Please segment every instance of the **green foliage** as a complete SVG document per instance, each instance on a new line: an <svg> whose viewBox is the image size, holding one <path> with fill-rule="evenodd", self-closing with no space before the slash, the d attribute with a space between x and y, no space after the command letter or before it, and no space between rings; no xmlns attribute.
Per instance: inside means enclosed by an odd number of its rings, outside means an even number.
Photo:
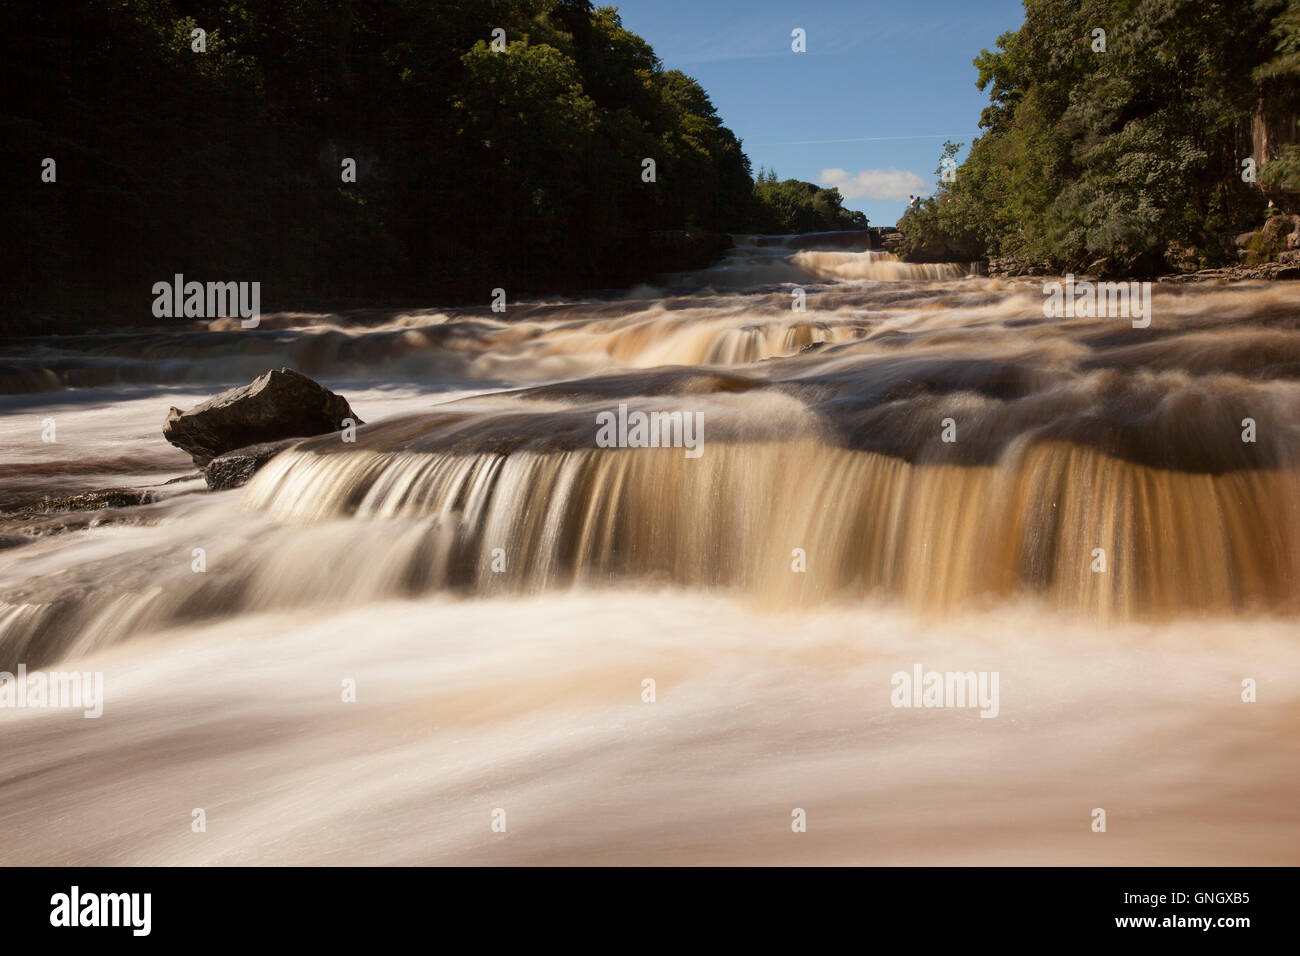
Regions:
<svg viewBox="0 0 1300 956"><path fill-rule="evenodd" d="M1285 243L1280 241L1278 237L1270 236L1261 230L1255 233L1247 245L1246 250L1247 254L1246 265L1257 265L1271 260L1277 253L1285 248Z"/></svg>
<svg viewBox="0 0 1300 956"><path fill-rule="evenodd" d="M1291 145L1286 147L1261 170L1260 181L1268 184L1286 188L1291 191L1300 191L1300 145Z"/></svg>
<svg viewBox="0 0 1300 956"><path fill-rule="evenodd" d="M1254 78L1262 83L1277 83L1276 91L1286 93L1292 104L1300 97L1300 89L1295 84L1300 78L1300 0L1286 0L1285 4L1276 15L1272 24L1271 33L1275 43L1272 53L1268 60L1255 69ZM1259 5L1269 10L1278 6L1278 0L1259 0Z"/></svg>
<svg viewBox="0 0 1300 956"><path fill-rule="evenodd" d="M1174 0L1081 0L1067 5L1048 0L1025 0L1026 20L1021 30L1001 36L996 49L977 56L978 86L991 100L980 121L985 133L975 141L953 184L941 184L936 196L902 218L906 254L945 241L988 256L1011 256L1046 267L1082 269L1101 258L1117 269L1144 271L1160 268L1171 245L1196 247L1219 261L1228 254L1220 238L1259 219L1263 203L1257 188L1240 180L1240 160L1251 154L1250 123L1261 99L1261 83L1292 74L1297 64L1296 31L1296 0L1239 3ZM1105 29L1106 51L1094 50L1094 29Z"/></svg>
<svg viewBox="0 0 1300 956"><path fill-rule="evenodd" d="M132 302L178 271L199 279L262 280L266 303L311 296L486 298L496 286L518 293L623 283L675 264L662 251L703 247L663 241L666 233L706 236L748 226L754 201L748 159L697 82L677 71L665 71L647 42L623 28L615 7L594 8L587 0L304 0L268 4L241 0L18 0L0 63L7 89L31 92L6 98L0 120L8 147L29 166L9 202L6 259L24 265L7 293L20 305L48 307L53 295L98 302L120 290ZM39 183L39 160L48 155L58 160L58 186ZM357 183L341 183L342 158L357 160ZM191 51L191 30L206 30L206 53ZM642 181L644 158L657 161L657 182ZM496 27L507 31L504 53L489 46Z"/></svg>
<svg viewBox="0 0 1300 956"><path fill-rule="evenodd" d="M754 203L749 214L747 231L774 234L786 234L856 229L865 229L869 223L863 213L842 208L843 199L838 189L820 187L815 184L791 179L778 181L775 171L760 171L754 185Z"/></svg>

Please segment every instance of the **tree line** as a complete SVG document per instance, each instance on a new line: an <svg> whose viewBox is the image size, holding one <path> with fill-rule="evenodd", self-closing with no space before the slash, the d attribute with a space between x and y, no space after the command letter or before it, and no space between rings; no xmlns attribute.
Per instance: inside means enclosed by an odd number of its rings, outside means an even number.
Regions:
<svg viewBox="0 0 1300 956"><path fill-rule="evenodd" d="M980 120L982 132L954 177L901 219L904 256L923 258L937 250L970 259L1005 256L1052 270L1149 273L1224 264L1234 259L1233 235L1256 226L1265 215L1266 189L1300 181L1300 155L1292 145L1267 162L1253 155L1252 125L1257 118L1295 117L1300 110L1300 0L1075 0L1025 0L1026 23L977 56L978 88L991 98ZM960 144L947 144L945 156L953 156Z"/></svg>
<svg viewBox="0 0 1300 956"><path fill-rule="evenodd" d="M77 0L19 0L4 34L6 103L0 116L7 151L24 165L13 175L4 253L15 281L6 284L6 305L22 309L104 308L118 298L127 303L169 276L261 281L271 305L328 297L486 300L491 289L548 292L626 284L668 269L699 267L721 251L727 232L837 228L852 221L837 192L799 183L756 183L741 144L695 79L664 66L646 41L623 27L615 7L595 8L585 0ZM37 179L44 158L55 160L54 182Z"/></svg>

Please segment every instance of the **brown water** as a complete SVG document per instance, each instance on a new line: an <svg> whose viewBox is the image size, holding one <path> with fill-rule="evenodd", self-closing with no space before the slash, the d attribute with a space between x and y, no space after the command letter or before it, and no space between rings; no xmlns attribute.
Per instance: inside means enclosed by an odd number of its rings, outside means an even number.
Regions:
<svg viewBox="0 0 1300 956"><path fill-rule="evenodd" d="M9 452L0 468L0 506L111 485L152 486L159 500L62 531L10 519L9 534L47 533L0 551L0 666L103 671L105 715L0 707L0 809L16 836L0 845L1 863L457 862L1296 863L1300 652L1295 646L1300 559L1300 287L1284 284L1157 286L1149 329L1118 318L1044 319L1042 281L965 277L957 266L911 266L839 243L746 240L716 268L614 296L512 304L504 316L486 309L268 316L257 331L212 324L24 341L0 351L0 426ZM325 435L279 456L243 490L212 495L167 479L189 472L188 457L160 439L165 413L285 363L344 393L365 422L353 444ZM1000 713L891 707L891 674L924 669L999 673ZM699 449L598 447L598 416L630 410L679 414L704 423ZM791 832L791 809L807 810L808 832ZM1089 830L1095 807L1110 814L1107 833ZM206 809L208 832L190 830L194 807ZM507 833L491 831L493 809L507 810ZM1242 680L1256 681L1258 701L1242 702ZM343 681L356 680L356 703L339 699Z"/></svg>

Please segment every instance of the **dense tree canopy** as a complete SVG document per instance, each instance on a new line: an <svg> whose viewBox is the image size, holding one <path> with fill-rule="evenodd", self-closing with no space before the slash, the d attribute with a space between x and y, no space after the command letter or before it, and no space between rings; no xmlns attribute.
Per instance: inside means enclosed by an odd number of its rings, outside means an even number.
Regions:
<svg viewBox="0 0 1300 956"><path fill-rule="evenodd" d="M811 183L790 179L779 181L775 172L760 170L755 182L755 196L757 204L751 226L752 232L784 234L867 228L868 222L863 213L844 209L842 196L837 188L824 188Z"/></svg>
<svg viewBox="0 0 1300 956"><path fill-rule="evenodd" d="M308 296L488 298L494 286L520 292L621 283L699 254L723 232L755 229L766 215L740 144L694 79L663 67L646 41L624 29L614 8L595 9L585 0L113 0L29 0L11 15L5 32L3 129L7 150L19 163L8 213L7 260L19 275L5 291L18 305L53 308L58 301L99 303L124 290L134 296L178 272L201 279L262 280L268 301L283 303ZM57 160L56 184L38 181L44 156ZM342 181L345 159L356 160L356 182ZM492 46L495 28L506 31L504 50ZM203 52L193 50L197 29L205 31ZM645 159L655 160L653 182L645 177Z"/></svg>
<svg viewBox="0 0 1300 956"><path fill-rule="evenodd" d="M1296 0L1237 0L1230 2L1171 0L1025 0L1026 22L976 59L979 88L991 96L980 123L984 130L952 183L942 183L935 197L903 216L904 252L915 253L942 238L971 255L1011 256L1053 268L1081 268L1100 263L1105 270L1153 270L1190 256L1202 264L1223 261L1231 252L1229 235L1259 220L1264 203L1258 187L1243 180L1241 162L1252 154L1251 121L1264 98L1275 103L1296 87Z"/></svg>

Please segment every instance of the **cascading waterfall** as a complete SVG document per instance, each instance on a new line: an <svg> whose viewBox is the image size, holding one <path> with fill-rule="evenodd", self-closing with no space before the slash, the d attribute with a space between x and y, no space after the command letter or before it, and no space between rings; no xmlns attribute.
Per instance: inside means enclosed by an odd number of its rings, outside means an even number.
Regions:
<svg viewBox="0 0 1300 956"><path fill-rule="evenodd" d="M958 264L905 264L889 253L758 246L743 240L718 267L670 277L672 287L625 299L528 303L507 320L486 308L379 313L363 320L327 314L280 313L264 317L258 329L231 336L236 327L224 319L171 329L35 339L0 348L0 394L22 394L62 388L225 381L255 377L268 367L288 364L306 373L361 380L383 378L538 381L622 365L643 368L669 364L745 363L788 354L814 341L847 341L863 333L863 324L852 315L816 319L791 311L789 289L805 286L811 294L847 280L920 283L966 275ZM754 314L754 287L766 287L767 315ZM744 292L729 303L718 290Z"/></svg>
<svg viewBox="0 0 1300 956"><path fill-rule="evenodd" d="M350 605L450 588L481 595L638 582L736 591L759 606L788 610L883 595L931 616L1027 595L1070 615L1104 623L1191 614L1294 613L1298 596L1293 586L1300 560L1300 471L1239 471L1218 475L1189 474L1137 465L1079 446L1043 444L1021 449L993 467L913 464L900 459L807 441L710 445L700 460L686 459L678 449L599 449L478 455L287 452L268 464L246 489L242 506L272 519L254 536L227 541L204 576L175 570L139 593L114 586L121 572L107 568L96 593L42 605L12 604L0 620L6 659L63 658L140 632L223 614L330 604ZM164 550L147 558L152 567L166 564ZM1096 570L1097 548L1103 552L1104 574Z"/></svg>
<svg viewBox="0 0 1300 956"><path fill-rule="evenodd" d="M953 279L965 276L967 269L957 263L903 263L891 254L882 252L835 252L807 250L792 256L792 262L812 275L824 279L860 280Z"/></svg>
<svg viewBox="0 0 1300 956"><path fill-rule="evenodd" d="M1105 617L1294 608L1292 587L1300 554L1300 472L1290 471L1237 472L1219 476L1183 474L1133 465L1090 450L1058 445L1037 446L996 467L915 466L892 458L805 442L714 446L696 462L671 449L461 457L282 455L247 489L246 504L283 520L453 518L459 545L468 550L468 578L477 591L504 585L527 588L594 582L622 575L662 577L682 586L733 586L778 603L849 597L880 591L902 597L921 609L947 608L982 597L1006 598L1021 588L1043 595L1058 608ZM517 556L515 572L505 576L490 569L493 546ZM791 574L791 552L802 548L817 573ZM1093 548L1106 550L1110 574L1091 571Z"/></svg>
<svg viewBox="0 0 1300 956"><path fill-rule="evenodd" d="M1300 287L1289 283L1157 285L1149 329L1102 317L1045 318L1041 280L967 277L964 266L906 264L846 235L742 238L716 266L621 295L360 316L281 314L248 331L217 322L36 339L0 347L0 667L103 673L102 716L1 707L4 864L694 862L1294 864L1299 659L1293 635L1300 608ZM285 363L342 393L367 425L300 441L270 460L243 489L208 493L188 457L160 438L163 416ZM893 707L890 676L916 668L1001 674L1000 714ZM597 422L615 413L689 416L698 444L650 443L601 441ZM35 500L108 488L146 489L148 502L94 511L44 510ZM1102 805L1124 823L1102 838L1088 829L1087 811ZM487 812L509 808L509 838L488 840ZM808 809L809 831L791 839L790 807ZM189 830L190 807L211 811L208 833Z"/></svg>
<svg viewBox="0 0 1300 956"><path fill-rule="evenodd" d="M792 312L785 291L689 295L676 302L577 303L543 319L535 308L513 324L476 318L437 325L445 342L476 342L476 361L502 370L551 367L562 358L601 356L586 375L533 390L444 403L437 415L410 414L365 426L355 449L319 438L275 458L242 493L242 504L161 503L142 510L163 536L126 563L96 557L43 574L39 561L0 594L0 659L62 660L154 629L225 613L365 601L445 590L485 595L637 582L729 590L762 607L793 608L882 597L931 615L1027 597L1078 619L1106 622L1170 619L1184 614L1294 613L1300 534L1296 422L1300 391L1289 379L1240 375L1258 353L1275 364L1300 355L1284 328L1292 309L1284 294L1205 292L1169 300L1178 334L1147 338L1091 318L1048 324L1037 320L1024 286L877 282L864 292L833 284L813 288L810 313ZM698 461L674 449L594 449L594 414L618 401L702 410L710 437ZM800 249L751 243L741 250L822 267L881 264L882 253ZM189 574L167 525L213 551L213 568ZM1254 445L1238 441L1236 422L1249 413L1267 424ZM937 426L961 419L964 442L937 444ZM792 571L797 548L807 571Z"/></svg>

